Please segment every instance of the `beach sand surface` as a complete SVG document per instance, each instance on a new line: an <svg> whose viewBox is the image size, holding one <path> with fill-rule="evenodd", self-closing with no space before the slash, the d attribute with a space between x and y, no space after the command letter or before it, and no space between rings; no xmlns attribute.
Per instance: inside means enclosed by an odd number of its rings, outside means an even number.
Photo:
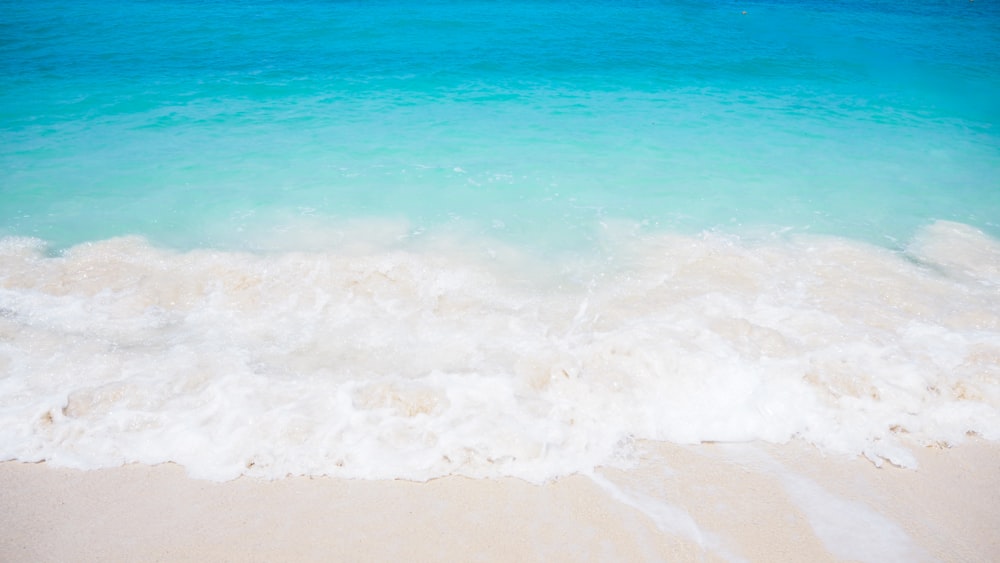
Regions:
<svg viewBox="0 0 1000 563"><path fill-rule="evenodd" d="M687 446L650 442L638 443L630 468L601 468L592 475L574 475L537 486L517 479L480 480L449 476L423 483L294 477L269 482L247 478L222 483L188 479L182 467L170 464L83 471L17 462L0 463L0 561L769 561L995 561L1000 559L1000 444L975 440L950 448L912 446L920 469L878 468L865 459L826 456L808 444L707 444Z"/></svg>

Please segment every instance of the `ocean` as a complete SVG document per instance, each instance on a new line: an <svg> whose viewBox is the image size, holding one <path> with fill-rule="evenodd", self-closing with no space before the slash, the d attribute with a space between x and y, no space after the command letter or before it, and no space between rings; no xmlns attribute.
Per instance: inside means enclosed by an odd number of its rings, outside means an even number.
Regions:
<svg viewBox="0 0 1000 563"><path fill-rule="evenodd" d="M962 1L431 0L77 1L0 2L0 460L42 461L78 469L174 462L205 479L326 475L362 479L515 476L535 482L628 462L638 439L683 443L805 440L825 452L914 467L909 447L1000 437L1000 2Z"/></svg>

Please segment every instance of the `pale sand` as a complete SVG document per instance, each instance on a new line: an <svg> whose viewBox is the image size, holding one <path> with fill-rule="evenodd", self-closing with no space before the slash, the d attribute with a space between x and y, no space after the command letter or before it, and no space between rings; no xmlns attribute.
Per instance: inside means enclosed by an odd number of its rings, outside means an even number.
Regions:
<svg viewBox="0 0 1000 563"><path fill-rule="evenodd" d="M884 561L1000 561L1000 444L976 441L951 449L915 448L921 469L876 468L866 460L826 457L805 444L681 446L642 442L634 469L601 469L595 477L571 476L539 487L515 479L483 480L449 477L425 483L296 478L267 482L243 478L225 483L191 480L176 466L136 466L84 472L16 462L0 463L0 561L471 561L713 561L717 560L792 561L861 560Z"/></svg>

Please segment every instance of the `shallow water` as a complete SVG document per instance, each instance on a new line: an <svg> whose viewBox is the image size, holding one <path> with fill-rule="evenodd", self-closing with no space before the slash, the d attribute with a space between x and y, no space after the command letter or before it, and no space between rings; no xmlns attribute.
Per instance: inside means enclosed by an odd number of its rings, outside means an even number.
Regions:
<svg viewBox="0 0 1000 563"><path fill-rule="evenodd" d="M365 478L514 475L535 481L616 462L635 438L688 442L804 439L824 449L912 466L906 443L961 442L968 433L996 439L1000 420L1000 185L1000 105L990 93L1000 87L1000 14L995 3L928 2L917 6L874 3L746 2L738 6L693 2L584 2L168 3L135 1L109 6L86 3L1 3L0 77L0 457L87 467L175 460L199 476L326 474Z"/></svg>

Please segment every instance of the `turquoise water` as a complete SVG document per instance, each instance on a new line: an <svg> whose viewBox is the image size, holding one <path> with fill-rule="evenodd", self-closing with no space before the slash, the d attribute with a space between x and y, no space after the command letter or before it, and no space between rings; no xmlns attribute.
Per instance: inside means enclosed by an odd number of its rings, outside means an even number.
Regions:
<svg viewBox="0 0 1000 563"><path fill-rule="evenodd" d="M248 239L302 219L328 225L356 217L386 217L407 222L413 230L453 228L539 247L587 247L599 222L628 219L649 230L740 232L782 229L846 235L894 246L934 219L952 220L999 233L1000 206L1000 10L996 2L614 2L323 2L305 0L273 2L3 2L0 36L0 234L39 237L57 248L130 233L179 248L252 246Z"/></svg>
<svg viewBox="0 0 1000 563"><path fill-rule="evenodd" d="M686 1L217 1L0 2L0 457L82 468L175 462L197 477L328 475L363 479L514 476L537 481L622 463L641 439L682 443L804 440L827 452L914 467L913 447L1000 439L1000 5L995 1L842 2Z"/></svg>

